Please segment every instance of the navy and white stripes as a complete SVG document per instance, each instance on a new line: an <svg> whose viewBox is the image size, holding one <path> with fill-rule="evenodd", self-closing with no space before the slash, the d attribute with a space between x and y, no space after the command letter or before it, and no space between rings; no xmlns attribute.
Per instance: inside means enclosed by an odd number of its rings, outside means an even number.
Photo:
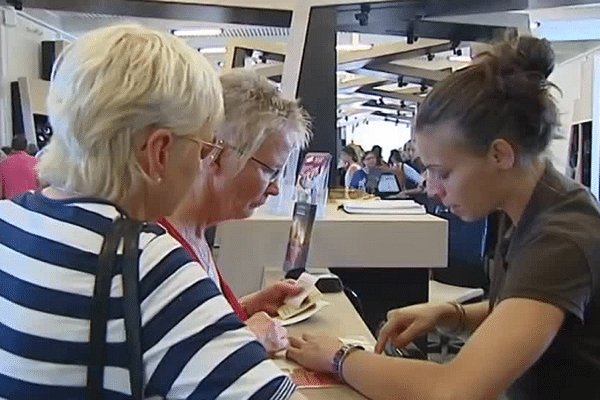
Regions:
<svg viewBox="0 0 600 400"><path fill-rule="evenodd" d="M50 200L38 193L27 193L15 199L0 201L0 399L83 399L89 334L90 303L94 281L94 273L104 234L113 219L122 214L115 206L95 199L78 199L74 201ZM291 381L268 358L264 350L244 324L238 319L217 287L200 266L160 227L148 224L140 235L140 288L142 319L142 336L146 382L145 395L177 399L287 399L295 389ZM112 279L108 332L108 358L105 370L105 399L130 399L130 393L121 303L122 287L120 271Z"/></svg>

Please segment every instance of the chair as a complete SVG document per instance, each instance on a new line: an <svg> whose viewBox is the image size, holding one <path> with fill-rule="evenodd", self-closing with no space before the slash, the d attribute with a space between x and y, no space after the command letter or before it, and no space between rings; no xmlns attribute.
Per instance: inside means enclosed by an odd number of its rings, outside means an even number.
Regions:
<svg viewBox="0 0 600 400"><path fill-rule="evenodd" d="M496 215L474 222L466 222L451 213L445 207L439 206L434 209L434 214L448 220L448 259L447 268L436 269L431 271L429 302L450 302L469 303L483 300L489 288L489 279L487 274L486 261L492 245L492 235L495 231ZM451 353L456 353L462 345L462 341L453 339L445 335L439 335L439 342L429 343L428 352L433 353L440 352L443 360ZM431 335L433 339L437 335Z"/></svg>

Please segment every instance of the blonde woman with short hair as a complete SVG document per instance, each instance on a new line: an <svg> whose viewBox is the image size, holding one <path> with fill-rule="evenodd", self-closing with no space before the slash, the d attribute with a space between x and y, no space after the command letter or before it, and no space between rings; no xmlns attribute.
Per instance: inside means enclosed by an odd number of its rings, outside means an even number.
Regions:
<svg viewBox="0 0 600 400"><path fill-rule="evenodd" d="M200 169L200 156L205 143L211 141L222 114L222 87L208 62L200 54L175 37L137 26L117 26L90 32L69 46L56 62L47 105L54 135L39 163L40 178L50 185L41 192L28 192L11 200L0 201L0 338L0 398L86 399L86 366L89 362L90 306L98 260L106 232L118 217L151 221L171 213L186 194ZM175 240L157 225L145 224L139 238L139 283L142 335L144 394L146 398L288 399L295 386L270 360L248 328L237 318L212 280ZM112 282L106 338L107 344L103 391L104 398L131 398L128 364L128 352L122 313L122 281L120 267Z"/></svg>
<svg viewBox="0 0 600 400"><path fill-rule="evenodd" d="M277 326L269 317L274 315L287 296L297 294L300 288L289 282L278 282L256 293L237 299L218 271L205 238L206 229L223 221L247 218L271 196L277 196L279 192L278 178L293 147L306 147L311 136L308 115L299 105L297 101L284 99L273 84L251 71L225 73L221 78L224 94L225 121L215 134L215 142L208 157L203 160L201 170L188 196L170 217L160 220L161 224L183 244L221 288L238 316L248 324L268 350L276 351L286 344L285 338L278 342L268 339L274 337L285 337L283 328Z"/></svg>

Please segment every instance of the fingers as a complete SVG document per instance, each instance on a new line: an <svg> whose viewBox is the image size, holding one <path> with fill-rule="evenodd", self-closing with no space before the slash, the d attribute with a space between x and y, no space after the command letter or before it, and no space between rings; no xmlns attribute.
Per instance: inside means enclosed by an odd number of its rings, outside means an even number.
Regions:
<svg viewBox="0 0 600 400"><path fill-rule="evenodd" d="M296 337L292 336L288 336L288 338L289 344L291 348L300 349L304 343L305 342L303 339Z"/></svg>
<svg viewBox="0 0 600 400"><path fill-rule="evenodd" d="M405 347L407 345L412 341L423 333L423 326L416 324L412 324L405 330L396 337L392 339L392 342L396 348L400 349Z"/></svg>
<svg viewBox="0 0 600 400"><path fill-rule="evenodd" d="M390 335L389 332L385 331L382 329L378 338L377 341L374 351L377 354L381 354L383 351L388 340Z"/></svg>
<svg viewBox="0 0 600 400"><path fill-rule="evenodd" d="M390 318L384 325L380 331L378 339L374 350L376 354L382 353L384 349L387 342L394 333L398 328L397 322Z"/></svg>
<svg viewBox="0 0 600 400"><path fill-rule="evenodd" d="M294 283L281 282L283 283L282 288L287 294L288 295L295 295L301 293L304 289L304 287L297 285Z"/></svg>
<svg viewBox="0 0 600 400"><path fill-rule="evenodd" d="M394 316L399 310L400 309L392 309L388 311L386 317L388 321L392 319Z"/></svg>

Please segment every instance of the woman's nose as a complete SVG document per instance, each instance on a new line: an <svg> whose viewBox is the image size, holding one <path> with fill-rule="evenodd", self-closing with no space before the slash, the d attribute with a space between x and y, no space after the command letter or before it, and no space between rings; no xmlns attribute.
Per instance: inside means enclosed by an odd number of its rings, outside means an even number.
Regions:
<svg viewBox="0 0 600 400"><path fill-rule="evenodd" d="M442 183L435 179L431 179L431 177L429 177L426 182L426 187L427 195L430 197L438 197L442 201L446 194L445 189Z"/></svg>
<svg viewBox="0 0 600 400"><path fill-rule="evenodd" d="M279 195L280 192L279 181L277 180L268 185L266 192L268 195L275 196Z"/></svg>

